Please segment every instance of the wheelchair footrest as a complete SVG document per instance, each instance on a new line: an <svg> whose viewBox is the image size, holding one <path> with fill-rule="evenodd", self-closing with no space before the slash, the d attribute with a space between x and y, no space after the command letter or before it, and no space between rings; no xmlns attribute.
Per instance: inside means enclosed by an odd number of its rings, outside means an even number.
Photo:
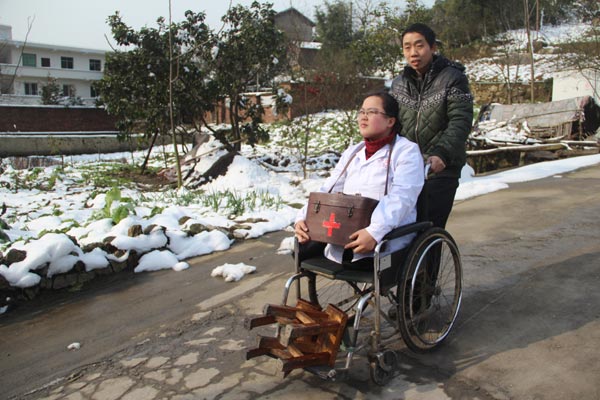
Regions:
<svg viewBox="0 0 600 400"><path fill-rule="evenodd" d="M319 307L303 299L299 299L296 307L266 304L264 311L265 315L245 320L245 327L249 329L274 323L278 324L277 337L269 337L259 336L258 347L247 351L245 359L250 359L258 356L265 355L279 359L281 363L281 368L285 375L289 374L293 369L327 365L333 368L348 318L347 314L330 304L324 311Z"/></svg>

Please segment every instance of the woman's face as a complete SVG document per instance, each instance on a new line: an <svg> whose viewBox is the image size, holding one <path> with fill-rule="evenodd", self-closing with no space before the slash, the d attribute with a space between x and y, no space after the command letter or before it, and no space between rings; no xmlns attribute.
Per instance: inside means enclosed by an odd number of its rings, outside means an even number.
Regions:
<svg viewBox="0 0 600 400"><path fill-rule="evenodd" d="M383 100L376 96L366 97L358 114L358 120L359 130L364 139L375 140L381 139L389 135L395 123L395 118L385 115L385 111L383 105Z"/></svg>

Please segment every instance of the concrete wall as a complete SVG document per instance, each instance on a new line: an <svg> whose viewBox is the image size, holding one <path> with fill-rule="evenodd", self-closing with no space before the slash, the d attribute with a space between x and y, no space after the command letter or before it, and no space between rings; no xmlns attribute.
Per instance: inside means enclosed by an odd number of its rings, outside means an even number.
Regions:
<svg viewBox="0 0 600 400"><path fill-rule="evenodd" d="M56 133L50 133L34 135L21 133L17 134L4 134L0 133L0 140L3 144L0 147L0 157L25 157L33 155L46 156L51 156L106 153L131 151L143 149L148 147L145 141L140 142L134 139L130 142L126 141L119 141L117 137L118 132L97 132L77 135L72 135Z"/></svg>
<svg viewBox="0 0 600 400"><path fill-rule="evenodd" d="M595 98L598 103L600 103L600 72L592 70L588 70L586 71L565 71L556 75L553 80L553 89L552 100L556 101L576 97L587 96L591 96Z"/></svg>

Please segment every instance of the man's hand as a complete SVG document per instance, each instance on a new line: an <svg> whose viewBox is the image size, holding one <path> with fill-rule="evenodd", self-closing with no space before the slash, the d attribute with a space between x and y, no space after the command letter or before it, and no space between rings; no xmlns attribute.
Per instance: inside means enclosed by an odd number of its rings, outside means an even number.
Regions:
<svg viewBox="0 0 600 400"><path fill-rule="evenodd" d="M436 156L431 156L427 159L427 163L431 165L430 170L434 173L438 173L442 171L446 168L446 166L444 162L440 157Z"/></svg>
<svg viewBox="0 0 600 400"><path fill-rule="evenodd" d="M307 232L308 232L308 228L304 220L297 221L294 227L295 229L295 234L298 239L299 244L300 243L304 243L310 240L310 238Z"/></svg>
<svg viewBox="0 0 600 400"><path fill-rule="evenodd" d="M374 250L377 243L374 238L370 235L366 229L362 229L355 232L349 237L352 241L345 245L344 249L353 249L353 253L366 253Z"/></svg>

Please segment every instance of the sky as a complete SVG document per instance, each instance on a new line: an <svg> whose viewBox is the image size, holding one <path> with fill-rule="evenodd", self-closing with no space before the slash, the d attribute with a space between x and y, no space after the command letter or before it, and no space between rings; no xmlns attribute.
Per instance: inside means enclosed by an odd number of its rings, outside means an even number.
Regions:
<svg viewBox="0 0 600 400"><path fill-rule="evenodd" d="M27 31L28 21L33 20L33 24L27 41L35 43L54 44L64 46L111 50L104 35L111 37L106 21L108 16L119 10L124 22L136 30L145 25L154 27L157 18L163 15L168 20L169 0L0 0L0 25L12 25L13 40L24 41ZM208 24L214 29L220 28L220 19L226 12L230 2L226 0L172 0L172 18L174 22L182 20L186 10L205 11ZM270 0L275 11L280 12L292 6L314 21L314 7L325 4L323 0ZM238 4L249 6L253 0L232 0L234 5ZM434 0L423 0L422 4L431 6ZM404 2L391 2L399 4Z"/></svg>

